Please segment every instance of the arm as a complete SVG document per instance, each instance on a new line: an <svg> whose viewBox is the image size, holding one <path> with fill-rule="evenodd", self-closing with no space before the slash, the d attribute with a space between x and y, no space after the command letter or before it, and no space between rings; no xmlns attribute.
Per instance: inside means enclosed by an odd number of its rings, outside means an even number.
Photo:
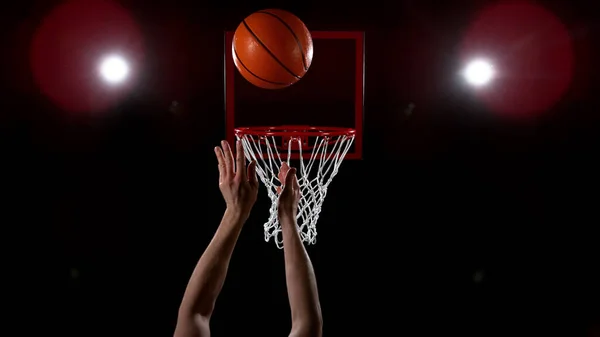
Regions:
<svg viewBox="0 0 600 337"><path fill-rule="evenodd" d="M216 300L223 286L232 254L245 220L239 212L227 209L218 229L209 245L199 260L188 283L179 311L177 327L175 333L175 337L209 336L208 323L213 311Z"/></svg>
<svg viewBox="0 0 600 337"><path fill-rule="evenodd" d="M322 319L315 274L309 257L299 235L295 218L283 217L281 221L283 235L285 267L286 273L286 280L292 317L292 329L290 336L298 337L305 336L321 336L322 332Z"/></svg>
<svg viewBox="0 0 600 337"><path fill-rule="evenodd" d="M322 335L322 318L315 275L312 264L298 233L296 219L298 203L300 196L300 189L295 175L296 170L284 164L280 172L280 181L285 181L280 197L278 210L280 222L282 227L287 288L292 318L292 328L290 336L299 337L318 337Z"/></svg>
<svg viewBox="0 0 600 337"><path fill-rule="evenodd" d="M232 254L243 225L248 216L257 196L258 186L254 162L249 165L246 173L244 152L241 143L237 144L237 158L234 166L233 155L227 142L223 141L222 148L216 147L215 151L219 164L219 186L227 205L222 221L212 240L199 260L189 281L179 310L177 325L174 333L174 337L204 337L210 335L209 322L212 315L216 300L223 286Z"/></svg>

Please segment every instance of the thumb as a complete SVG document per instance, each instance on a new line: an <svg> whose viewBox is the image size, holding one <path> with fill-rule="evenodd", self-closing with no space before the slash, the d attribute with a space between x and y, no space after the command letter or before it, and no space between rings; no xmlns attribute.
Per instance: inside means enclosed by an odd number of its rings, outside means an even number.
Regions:
<svg viewBox="0 0 600 337"><path fill-rule="evenodd" d="M285 187L293 188L294 186L294 180L296 173L296 169L291 167L287 173L285 181Z"/></svg>
<svg viewBox="0 0 600 337"><path fill-rule="evenodd" d="M258 182L256 170L256 165L257 165L256 161L252 161L249 165L247 169L247 174L249 182L254 185L258 185Z"/></svg>
<svg viewBox="0 0 600 337"><path fill-rule="evenodd" d="M294 175L293 180L293 187L295 191L299 191L300 189L299 183L296 175Z"/></svg>

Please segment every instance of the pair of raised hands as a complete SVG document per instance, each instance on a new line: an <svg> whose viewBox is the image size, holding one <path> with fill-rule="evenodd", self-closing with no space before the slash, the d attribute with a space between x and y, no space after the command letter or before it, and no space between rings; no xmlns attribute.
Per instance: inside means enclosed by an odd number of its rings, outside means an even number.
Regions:
<svg viewBox="0 0 600 337"><path fill-rule="evenodd" d="M218 145L214 150L218 161L219 177L219 187L224 198L228 209L238 212L245 216L248 216L257 198L259 184L256 173L256 162L252 161L246 168L246 162L243 145L241 141L236 141L236 154L235 159L231 148L227 141L222 141L220 148ZM278 176L283 185L277 189L280 194L278 210L280 217L290 216L295 218L297 213L298 203L300 196L300 191L295 168L291 168L284 162L280 169Z"/></svg>

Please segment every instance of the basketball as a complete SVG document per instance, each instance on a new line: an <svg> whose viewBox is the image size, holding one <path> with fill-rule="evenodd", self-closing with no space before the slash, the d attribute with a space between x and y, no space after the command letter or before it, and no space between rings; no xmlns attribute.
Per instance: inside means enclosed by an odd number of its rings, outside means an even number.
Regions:
<svg viewBox="0 0 600 337"><path fill-rule="evenodd" d="M311 65L313 54L313 42L309 31L302 21L293 14L283 10L275 9L266 9L254 13L244 19L237 28L233 37L232 50L233 59L236 67L244 78L257 87L268 89L278 89L287 87L299 81L306 73Z"/></svg>

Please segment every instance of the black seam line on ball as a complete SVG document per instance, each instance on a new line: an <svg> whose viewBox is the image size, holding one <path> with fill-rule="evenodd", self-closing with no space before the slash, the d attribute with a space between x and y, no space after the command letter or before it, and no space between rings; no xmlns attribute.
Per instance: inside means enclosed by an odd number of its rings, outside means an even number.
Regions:
<svg viewBox="0 0 600 337"><path fill-rule="evenodd" d="M301 79L301 77L295 74L287 67L274 55L272 51L270 51L267 47L249 27L245 20L244 19L243 24L248 31L255 39L276 62L282 67L291 75L298 79Z"/></svg>
<svg viewBox="0 0 600 337"><path fill-rule="evenodd" d="M305 57L304 50L302 44L300 40L293 30L282 18L275 14L267 11L259 11L256 13L259 13L269 15L273 17L283 24L289 31L292 35L297 43L298 46L301 54L303 66L305 71L309 70L308 69L307 62Z"/></svg>
<svg viewBox="0 0 600 337"><path fill-rule="evenodd" d="M233 52L240 65L250 74L258 79L271 84L284 86L288 86L289 84L278 82L268 80L261 77L252 72L242 61L234 48Z"/></svg>

